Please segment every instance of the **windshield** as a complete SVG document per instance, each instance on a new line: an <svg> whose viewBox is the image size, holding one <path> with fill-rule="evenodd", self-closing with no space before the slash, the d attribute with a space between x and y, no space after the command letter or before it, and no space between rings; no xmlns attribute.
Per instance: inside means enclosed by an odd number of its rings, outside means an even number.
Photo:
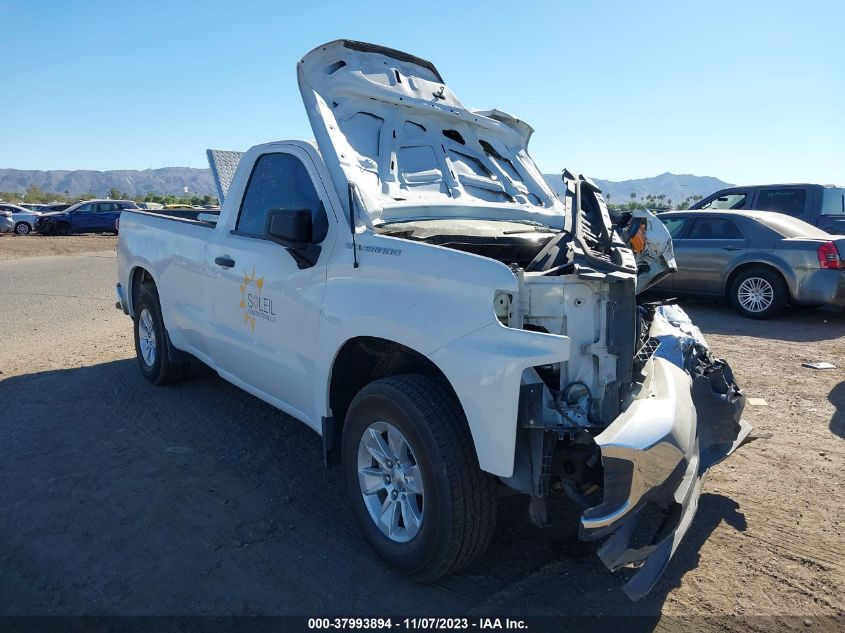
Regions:
<svg viewBox="0 0 845 633"><path fill-rule="evenodd" d="M704 209L721 210L740 209L744 207L747 196L747 193L734 192L736 193L726 193L696 208Z"/></svg>

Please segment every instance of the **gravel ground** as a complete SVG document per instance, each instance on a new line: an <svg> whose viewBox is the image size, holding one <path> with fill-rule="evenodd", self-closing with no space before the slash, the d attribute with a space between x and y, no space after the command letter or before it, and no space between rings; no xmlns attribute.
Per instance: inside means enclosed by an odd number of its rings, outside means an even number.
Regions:
<svg viewBox="0 0 845 633"><path fill-rule="evenodd" d="M630 603L619 590L625 578L607 573L589 546L575 538L577 512L558 507L554 527L543 531L529 526L523 497L503 498L491 551L462 573L430 585L415 584L386 571L360 539L347 511L339 471L323 471L319 439L309 429L203 370L179 386L156 388L143 381L134 360L130 321L113 308L114 253L95 253L0 262L0 522L0 614L462 614L466 613L643 615L650 628L667 628L672 617L684 617L694 629L713 628L698 616L716 617L721 630L803 629L803 619L845 613L845 317L824 311L792 310L772 322L749 322L721 305L685 304L718 355L728 358L748 396L766 399L767 405L746 408L757 437L710 473L694 524L655 591L640 602ZM113 237L51 238L84 250L113 250ZM822 372L800 367L803 360L830 360L839 368ZM6 244L45 238L0 238L0 259L9 259Z"/></svg>
<svg viewBox="0 0 845 633"><path fill-rule="evenodd" d="M68 236L46 236L35 234L20 236L9 234L0 234L0 261L24 258L58 255L70 255L84 252L105 251L114 251L117 243L117 236L110 234L83 234Z"/></svg>

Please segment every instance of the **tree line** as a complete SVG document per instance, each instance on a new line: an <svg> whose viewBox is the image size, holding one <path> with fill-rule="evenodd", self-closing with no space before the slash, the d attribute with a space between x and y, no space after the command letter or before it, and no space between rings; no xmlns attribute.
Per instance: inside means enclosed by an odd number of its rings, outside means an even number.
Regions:
<svg viewBox="0 0 845 633"><path fill-rule="evenodd" d="M683 210L689 208L690 205L704 197L700 195L692 195L688 196L682 201L673 207L673 200L664 194L638 194L634 192L629 193L630 200L624 203L612 202L612 195L608 193L605 197L609 208L624 211L628 211L645 207L651 209L660 210L673 209Z"/></svg>
<svg viewBox="0 0 845 633"><path fill-rule="evenodd" d="M67 191L63 193L45 191L34 185L29 185L25 193L0 191L0 200L13 203L75 203L81 201L100 197L91 192L71 196ZM107 195L108 199L131 200L138 202L148 202L162 204L211 205L218 205L219 201L215 196L207 195L190 195L178 196L171 194L148 193L143 195L138 194L134 195L123 192L112 186Z"/></svg>

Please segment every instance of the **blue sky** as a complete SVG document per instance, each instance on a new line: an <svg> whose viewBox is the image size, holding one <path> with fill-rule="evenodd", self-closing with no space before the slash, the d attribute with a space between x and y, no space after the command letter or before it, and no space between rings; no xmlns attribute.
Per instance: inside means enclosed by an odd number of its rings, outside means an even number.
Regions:
<svg viewBox="0 0 845 633"><path fill-rule="evenodd" d="M667 171L715 176L730 182L792 181L845 182L845 1L579 2L374 2L140 1L0 0L0 73L5 91L0 103L0 167L27 169L110 169L205 165L204 148L244 149L258 142L312 136L296 85L295 64L304 53L324 41L345 37L383 44L430 59L466 105L480 108L499 107L529 122L537 130L528 149L545 173L566 168L613 180L652 176Z"/></svg>

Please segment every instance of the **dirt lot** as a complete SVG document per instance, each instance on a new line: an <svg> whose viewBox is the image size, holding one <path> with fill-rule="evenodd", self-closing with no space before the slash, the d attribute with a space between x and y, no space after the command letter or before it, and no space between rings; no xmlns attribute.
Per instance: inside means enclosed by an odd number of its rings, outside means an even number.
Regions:
<svg viewBox="0 0 845 633"><path fill-rule="evenodd" d="M671 616L682 616L695 629L761 630L800 629L824 616L845 614L845 317L823 311L793 310L771 323L744 320L722 305L684 304L719 355L729 359L748 395L768 403L745 409L758 437L712 471L692 527L655 592L638 603L629 603L620 590L625 574L610 575L575 533L577 513L561 508L552 530L529 527L524 498L504 498L491 551L461 574L431 585L413 584L386 571L367 549L348 516L339 473L322 469L319 439L303 426L202 369L181 385L158 389L143 381L134 363L130 321L113 309L114 254L0 261L0 453L0 614L455 614L459 613L644 615L648 628L670 628ZM68 249L71 239L113 250L114 238L59 238ZM839 368L822 372L800 367L803 360L828 360ZM0 260L8 246L31 238L1 238ZM33 326L20 338L22 322Z"/></svg>
<svg viewBox="0 0 845 633"><path fill-rule="evenodd" d="M59 255L69 255L87 252L106 251L114 251L117 243L117 237L110 234L84 234L68 236L46 236L33 234L25 236L20 236L8 234L0 234L0 261L20 258Z"/></svg>

